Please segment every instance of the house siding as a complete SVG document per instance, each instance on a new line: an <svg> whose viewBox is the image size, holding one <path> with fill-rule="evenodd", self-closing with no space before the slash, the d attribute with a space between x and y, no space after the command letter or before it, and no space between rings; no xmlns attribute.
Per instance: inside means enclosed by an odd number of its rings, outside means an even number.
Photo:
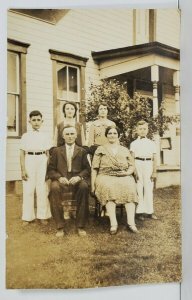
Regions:
<svg viewBox="0 0 192 300"><path fill-rule="evenodd" d="M176 48L180 48L180 11L175 9L159 9L161 10L157 10L157 25L158 25L156 29L156 39L157 41Z"/></svg>
<svg viewBox="0 0 192 300"><path fill-rule="evenodd" d="M126 10L122 9L110 10L89 9L85 10L78 9L76 10L71 10L55 25L41 21L19 14L12 12L8 12L8 37L20 41L25 42L30 44L26 59L26 75L27 97L27 116L34 108L39 110L43 113L44 123L42 130L53 135L53 93L52 70L52 63L48 49L55 49L59 51L72 53L89 58L86 68L85 77L85 89L88 94L88 89L89 83L93 81L96 83L100 80L98 67L94 62L91 56L91 51L98 51L127 46L132 45L132 10ZM9 138L7 144L6 180L20 180L19 151L20 139ZM29 130L29 123L27 125Z"/></svg>
<svg viewBox="0 0 192 300"><path fill-rule="evenodd" d="M71 53L88 58L85 70L85 86L86 96L88 95L90 82L98 83L102 75L97 64L92 60L91 51L99 51L131 46L133 45L133 9L76 9L70 11L55 25L13 12L8 11L8 38L9 38L30 44L26 58L27 115L28 116L30 111L37 109L43 113L44 123L42 130L48 133L52 136L54 131L53 124L53 78L52 61L50 57L49 49L54 49L58 51ZM156 20L157 24L156 37L156 41L175 47L179 48L179 20L180 16L177 10L162 10L157 10ZM8 138L7 143L6 180L21 180L19 162L19 151L20 139L12 138ZM125 72L129 72L126 68ZM27 126L29 130L28 122Z"/></svg>

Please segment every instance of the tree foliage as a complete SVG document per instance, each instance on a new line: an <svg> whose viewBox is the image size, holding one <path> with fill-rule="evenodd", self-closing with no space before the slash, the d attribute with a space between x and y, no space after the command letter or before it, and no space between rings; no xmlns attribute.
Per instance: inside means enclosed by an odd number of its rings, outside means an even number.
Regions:
<svg viewBox="0 0 192 300"><path fill-rule="evenodd" d="M171 116L165 115L165 106L163 101L159 108L157 117L153 117L152 112L152 99L148 97L144 97L136 92L133 99L128 96L126 83L121 83L114 79L112 80L102 80L100 84L94 85L96 84L90 84L90 93L88 99L86 111L86 121L92 121L97 119L97 109L99 104L103 102L107 103L108 107L108 118L116 123L119 128L121 132L120 142L128 147L132 141L136 138L136 125L139 120L143 119L147 121L149 125L149 130L148 137L153 139L154 135L158 133L161 137L165 131L169 129L169 125L179 121L178 116Z"/></svg>

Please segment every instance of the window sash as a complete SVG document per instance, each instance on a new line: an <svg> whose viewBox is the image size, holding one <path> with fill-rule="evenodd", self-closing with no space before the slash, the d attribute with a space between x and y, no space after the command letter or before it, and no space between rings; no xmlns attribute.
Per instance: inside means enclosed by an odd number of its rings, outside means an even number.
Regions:
<svg viewBox="0 0 192 300"><path fill-rule="evenodd" d="M8 76L7 81L8 82L7 87L8 91L7 92L7 136L12 137L19 136L19 124L20 96L20 58L18 53L12 51L8 51L7 66L8 70L7 75ZM11 56L16 58L15 61L11 60ZM11 102L14 101L14 103ZM14 74L13 76L11 75Z"/></svg>
<svg viewBox="0 0 192 300"><path fill-rule="evenodd" d="M14 104L12 104L11 105L9 99L7 102L7 115L8 113L7 120L7 135L10 136L19 136L19 95L14 94L12 93L8 93L8 99L9 97L10 96L14 96L14 99L10 101L14 101ZM14 121L10 121L9 119L11 118L12 120L14 117ZM12 115L11 112L11 108L13 109ZM10 108L9 103L11 106ZM14 108L15 105L15 110Z"/></svg>
<svg viewBox="0 0 192 300"><path fill-rule="evenodd" d="M60 101L73 101L77 103L80 103L80 72L79 68L72 65L57 63L57 99ZM61 90L59 90L59 80L62 78L59 78L58 73L58 71L62 69L58 68L61 66L66 67L66 87L66 92L63 93L63 96ZM70 68L73 69L75 69L77 72L77 92L70 91ZM65 90L64 88L63 91L65 91Z"/></svg>

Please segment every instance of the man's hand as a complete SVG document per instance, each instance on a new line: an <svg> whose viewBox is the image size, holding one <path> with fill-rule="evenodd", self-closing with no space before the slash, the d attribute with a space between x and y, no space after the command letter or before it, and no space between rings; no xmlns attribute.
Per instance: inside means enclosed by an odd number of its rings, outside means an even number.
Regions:
<svg viewBox="0 0 192 300"><path fill-rule="evenodd" d="M80 181L81 181L81 177L79 176L75 176L73 177L69 180L69 184L70 184L74 185Z"/></svg>
<svg viewBox="0 0 192 300"><path fill-rule="evenodd" d="M22 180L27 181L29 177L26 171L27 170L22 170Z"/></svg>
<svg viewBox="0 0 192 300"><path fill-rule="evenodd" d="M62 184L70 185L69 184L69 183L68 179L64 177L61 177L57 180Z"/></svg>

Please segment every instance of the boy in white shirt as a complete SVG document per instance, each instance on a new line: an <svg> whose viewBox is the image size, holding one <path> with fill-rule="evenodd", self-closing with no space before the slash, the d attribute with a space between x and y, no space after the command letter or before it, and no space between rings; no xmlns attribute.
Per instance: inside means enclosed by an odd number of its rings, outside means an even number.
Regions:
<svg viewBox="0 0 192 300"><path fill-rule="evenodd" d="M32 130L23 134L21 139L20 152L20 158L21 172L23 184L23 198L22 215L23 225L27 225L37 217L43 225L48 223L47 219L51 218L50 206L48 196L47 186L45 181L47 166L48 155L48 151L51 146L46 134L40 131L40 128L43 122L42 115L40 111L34 110L29 115L29 123L31 124ZM35 216L34 199L35 192L36 190L37 202L37 213Z"/></svg>
<svg viewBox="0 0 192 300"><path fill-rule="evenodd" d="M138 205L136 209L136 213L139 219L144 220L145 215L155 220L158 219L154 213L153 202L153 181L156 180L157 173L156 172L156 147L155 142L147 138L148 130L148 122L142 120L137 123L137 130L138 138L130 144L130 150L134 158L135 162L136 173L137 185L137 190L139 201Z"/></svg>

